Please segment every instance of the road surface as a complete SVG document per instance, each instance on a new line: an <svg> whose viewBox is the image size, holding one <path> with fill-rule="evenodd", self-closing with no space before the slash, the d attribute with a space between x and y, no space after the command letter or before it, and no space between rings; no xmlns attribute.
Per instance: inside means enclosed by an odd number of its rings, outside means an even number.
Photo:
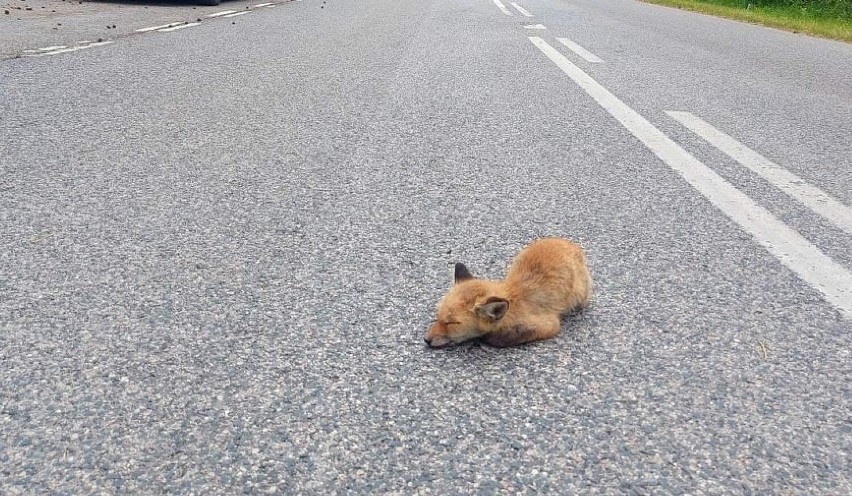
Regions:
<svg viewBox="0 0 852 496"><path fill-rule="evenodd" d="M204 11L248 10L236 17L187 18L187 4L135 20L95 45L84 21L58 41L37 34L4 51L0 74L0 490L4 494L178 493L187 494L534 494L845 494L852 491L852 293L852 139L852 46L627 0L305 0L247 9L224 3ZM474 344L432 351L422 341L437 300L450 284L452 262L463 261L477 276L500 277L519 248L543 234L566 236L585 246L596 285L591 307L567 319L557 339L505 351ZM176 22L180 29L135 31Z"/></svg>

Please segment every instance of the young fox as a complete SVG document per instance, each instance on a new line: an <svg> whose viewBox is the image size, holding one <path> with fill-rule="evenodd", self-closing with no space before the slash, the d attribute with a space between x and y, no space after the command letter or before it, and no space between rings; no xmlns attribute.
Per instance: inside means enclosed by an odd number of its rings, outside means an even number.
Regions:
<svg viewBox="0 0 852 496"><path fill-rule="evenodd" d="M544 238L533 242L517 255L503 281L494 281L474 278L462 262L455 265L454 284L438 303L436 320L427 333L425 340L429 346L437 348L477 338L494 347L506 347L551 338L560 330L560 315L588 304L592 283L583 251L578 245L562 238Z"/></svg>

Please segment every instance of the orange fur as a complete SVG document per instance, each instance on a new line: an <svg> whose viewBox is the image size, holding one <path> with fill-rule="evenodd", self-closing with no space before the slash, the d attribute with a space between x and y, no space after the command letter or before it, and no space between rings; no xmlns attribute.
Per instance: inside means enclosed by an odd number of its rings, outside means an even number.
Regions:
<svg viewBox="0 0 852 496"><path fill-rule="evenodd" d="M583 250L576 244L561 238L544 238L533 242L518 254L503 281L495 281L473 278L462 264L457 264L455 283L438 303L436 320L427 332L426 341L431 347L440 347L476 338L497 347L512 346L553 337L560 330L560 315L588 304L592 285Z"/></svg>

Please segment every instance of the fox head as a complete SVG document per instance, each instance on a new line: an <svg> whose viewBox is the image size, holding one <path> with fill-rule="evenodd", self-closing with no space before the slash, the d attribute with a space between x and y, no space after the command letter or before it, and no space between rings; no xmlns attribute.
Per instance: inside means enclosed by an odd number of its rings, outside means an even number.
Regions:
<svg viewBox="0 0 852 496"><path fill-rule="evenodd" d="M485 335L497 328L509 309L509 301L503 297L500 283L474 278L463 263L455 263L454 283L450 289L438 303L436 320L428 330L425 340L430 347L437 348L458 343Z"/></svg>

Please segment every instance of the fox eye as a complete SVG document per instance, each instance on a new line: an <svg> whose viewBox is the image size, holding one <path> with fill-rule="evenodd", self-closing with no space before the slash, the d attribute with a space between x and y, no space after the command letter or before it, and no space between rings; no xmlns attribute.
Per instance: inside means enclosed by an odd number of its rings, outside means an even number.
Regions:
<svg viewBox="0 0 852 496"><path fill-rule="evenodd" d="M444 324L448 326L451 325L456 325L461 323L457 321L448 321Z"/></svg>

